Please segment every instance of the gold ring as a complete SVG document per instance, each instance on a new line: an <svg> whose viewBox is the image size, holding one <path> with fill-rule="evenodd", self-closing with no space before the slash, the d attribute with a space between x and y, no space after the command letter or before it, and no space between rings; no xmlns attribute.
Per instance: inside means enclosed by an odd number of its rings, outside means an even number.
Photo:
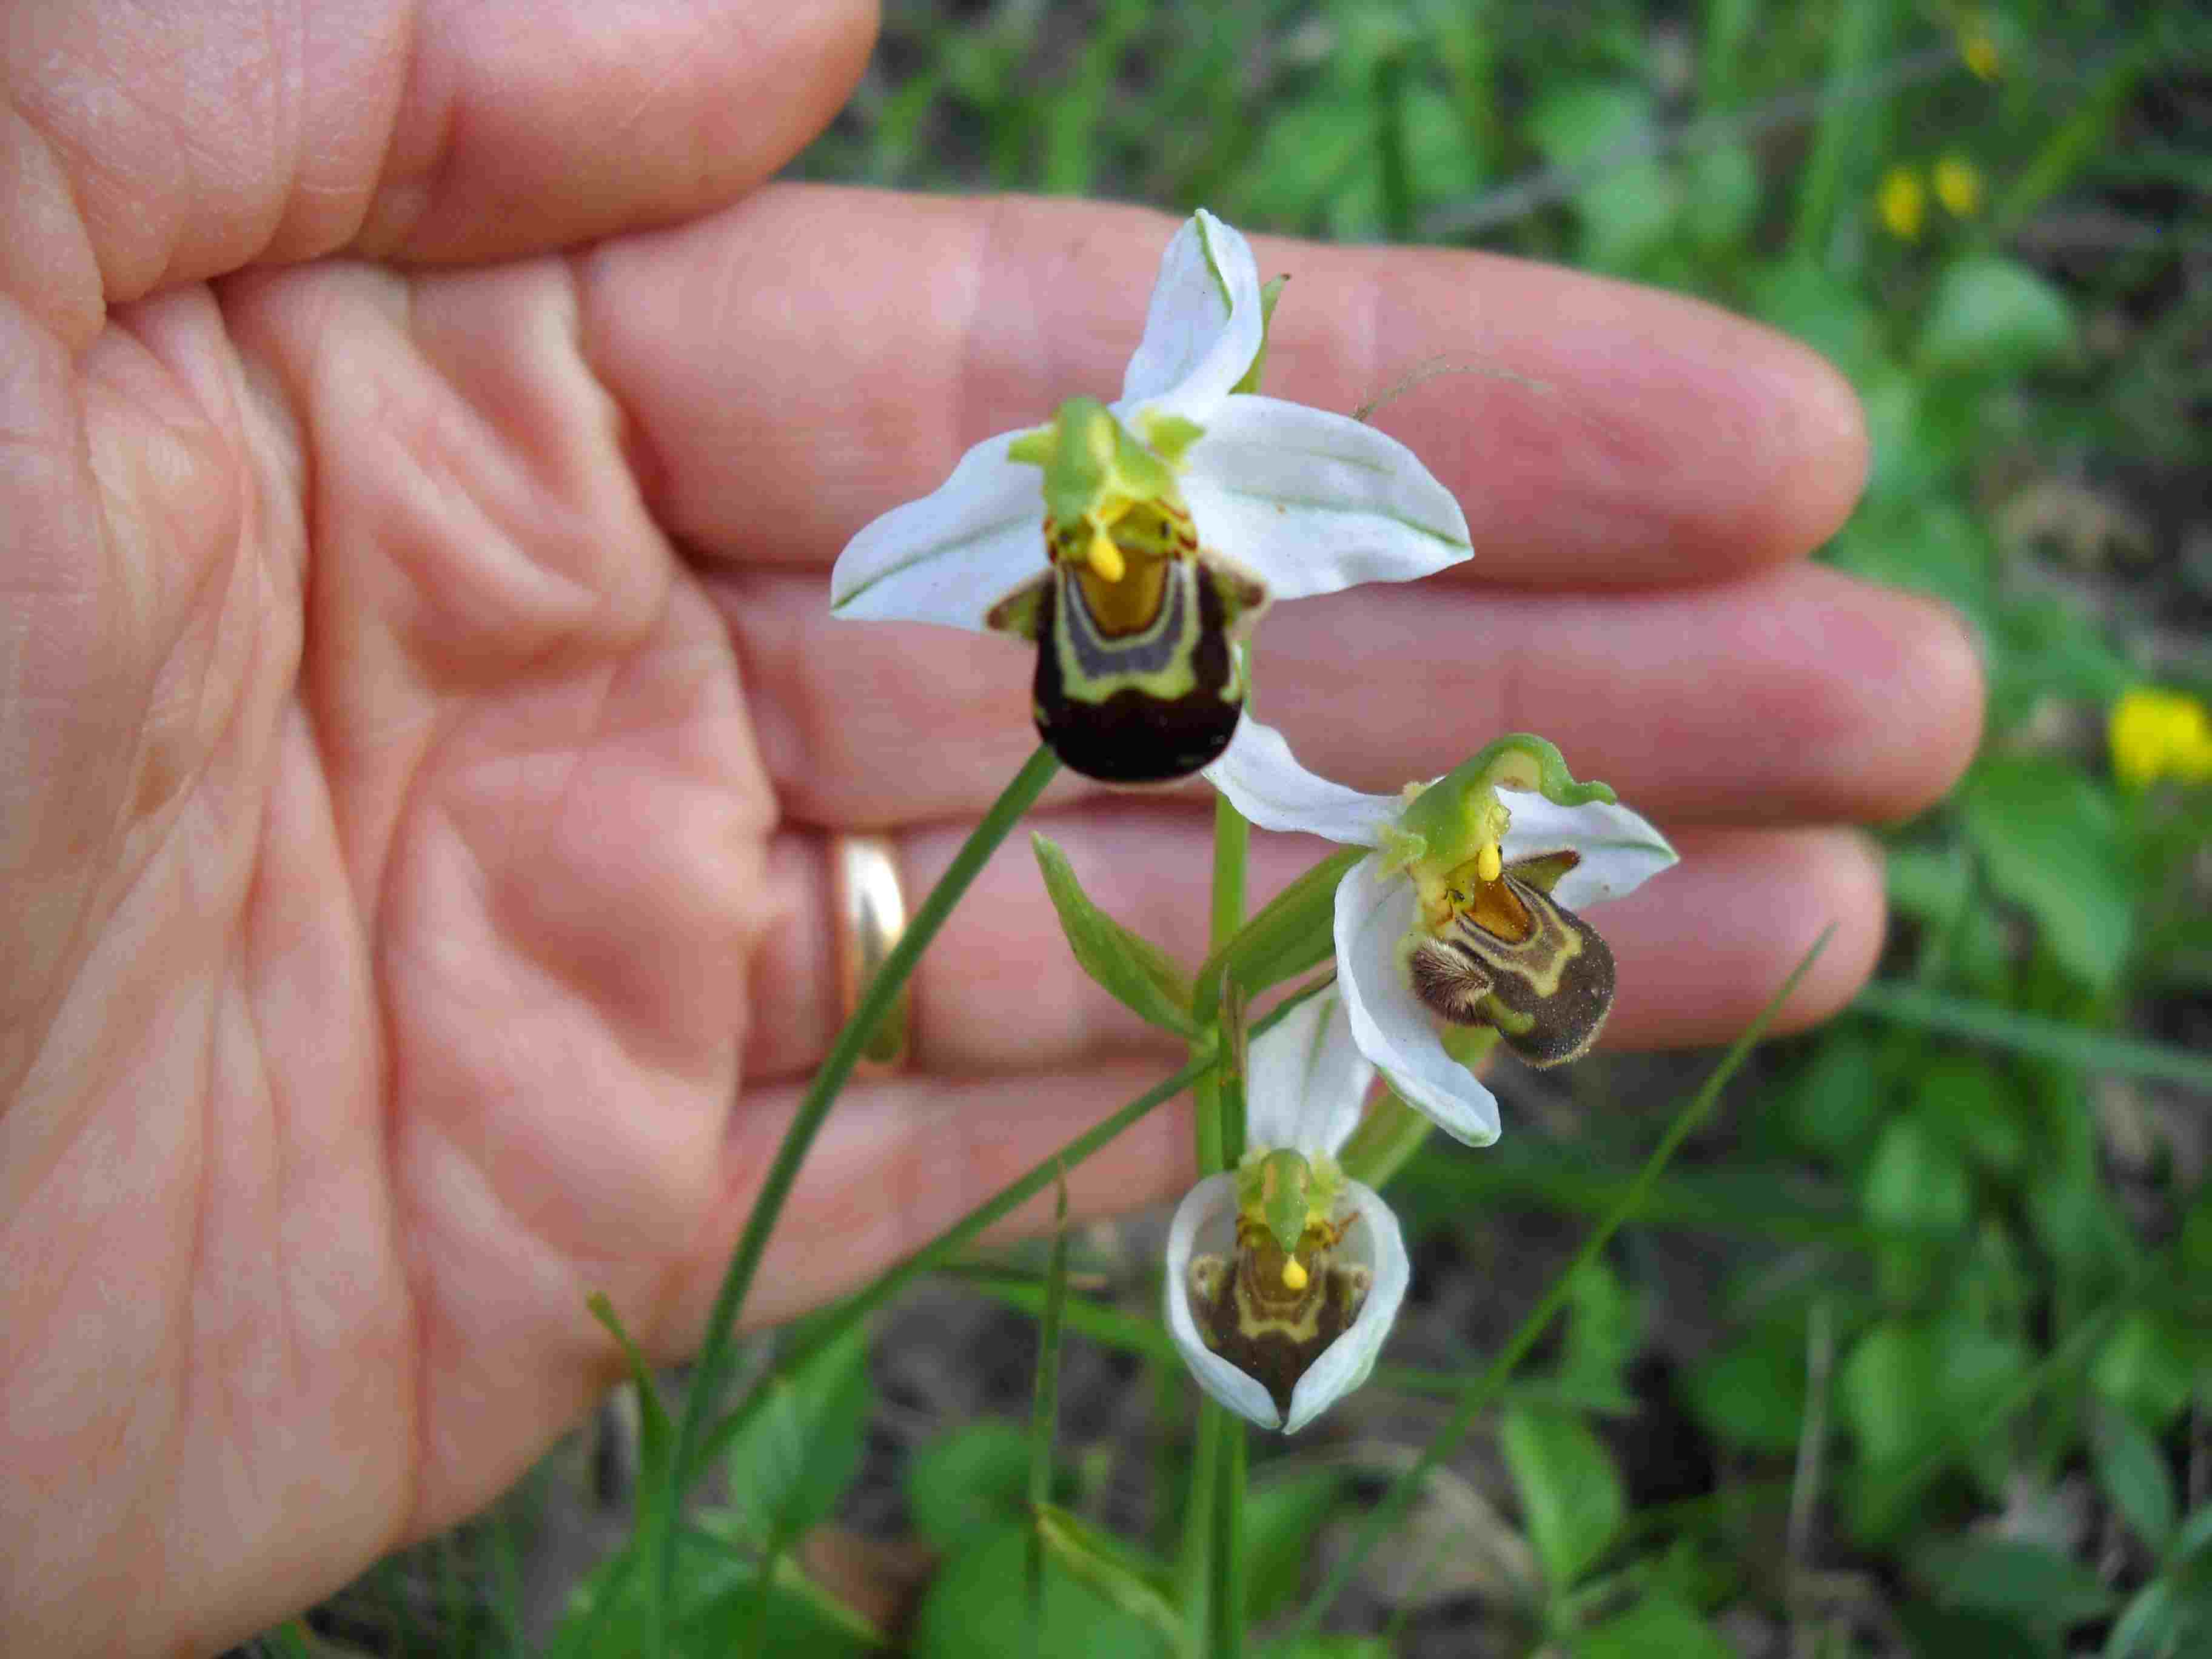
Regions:
<svg viewBox="0 0 2212 1659"><path fill-rule="evenodd" d="M893 844L887 836L832 832L828 845L831 905L842 1020L851 1019L863 993L906 928L907 913ZM911 1037L911 981L902 988L863 1046L858 1070L878 1073L896 1070L908 1058Z"/></svg>

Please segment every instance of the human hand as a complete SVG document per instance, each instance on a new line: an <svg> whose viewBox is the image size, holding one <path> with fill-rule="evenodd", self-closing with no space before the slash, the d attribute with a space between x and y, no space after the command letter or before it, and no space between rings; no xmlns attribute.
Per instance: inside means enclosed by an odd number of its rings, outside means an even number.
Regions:
<svg viewBox="0 0 2212 1659"><path fill-rule="evenodd" d="M828 617L827 567L860 523L936 483L964 444L1116 384L1170 220L1139 210L771 188L738 201L829 117L867 49L870 9L732 4L606 23L599 6L307 14L305 36L206 37L118 7L33 10L8 37L14 127L0 262L0 522L9 526L0 790L0 1622L31 1651L199 1650L246 1633L491 1498L620 1370L583 1298L601 1289L659 1355L688 1351L776 1139L839 1018L822 869L824 830L891 832L917 896L1030 749L1027 653L994 640ZM1346 409L1443 353L1472 370L1425 381L1379 415L1463 500L1477 557L1444 580L1282 606L1258 634L1259 706L1316 769L1370 790L1435 774L1503 729L1536 728L1674 834L1684 865L1603 914L1621 979L1610 1040L1650 1046L1732 1035L1829 920L1839 934L1789 1008L1794 1024L1832 1012L1869 969L1881 932L1880 866L1839 822L1905 813L1941 792L1972 744L1978 678L1963 635L1934 609L1798 562L1849 508L1864 449L1849 394L1802 350L1692 302L1480 255L1261 245L1261 270L1293 276L1270 353L1271 392ZM1025 850L1005 851L924 960L910 1070L849 1091L816 1146L747 1311L781 1318L868 1277L1161 1074L1162 1054L1068 960ZM1066 778L1048 799L1053 829L1102 902L1194 958L1202 943L1210 809L1200 794L1119 797ZM1126 1208L1188 1185L1188 1130L1160 1113L1074 1173L1079 1205ZM1304 867L1315 849L1259 837L1255 894Z"/></svg>

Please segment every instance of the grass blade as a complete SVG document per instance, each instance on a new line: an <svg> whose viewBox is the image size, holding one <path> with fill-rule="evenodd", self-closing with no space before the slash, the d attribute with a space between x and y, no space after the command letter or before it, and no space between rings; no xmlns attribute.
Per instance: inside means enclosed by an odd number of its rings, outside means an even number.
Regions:
<svg viewBox="0 0 2212 1659"><path fill-rule="evenodd" d="M2103 1033L1909 985L1880 981L1865 986L1851 1005L1855 1010L1903 1024L1965 1036L2009 1052L2073 1066L2086 1071L2160 1079L2212 1091L2212 1059L2149 1041Z"/></svg>

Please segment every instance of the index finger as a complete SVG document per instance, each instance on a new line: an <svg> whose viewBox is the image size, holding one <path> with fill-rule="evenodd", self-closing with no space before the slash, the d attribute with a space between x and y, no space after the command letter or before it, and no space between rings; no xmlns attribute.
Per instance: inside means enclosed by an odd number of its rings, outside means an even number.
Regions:
<svg viewBox="0 0 2212 1659"><path fill-rule="evenodd" d="M1145 210L1060 201L951 199L783 185L690 227L613 242L582 262L581 309L587 351L635 426L655 511L673 533L710 557L823 568L869 518L940 483L965 447L994 433L1040 422L1066 396L1114 394L1139 331L1153 273L1175 221ZM1267 388L1272 394L1346 410L1415 376L1374 418L1414 449L1464 505L1476 553L1472 579L1579 587L1712 580L1803 555L1842 522L1864 477L1865 432L1850 389L1820 358L1786 337L1691 299L1491 254L1445 249L1337 247L1261 238L1255 245L1262 273L1291 276L1270 342Z"/></svg>

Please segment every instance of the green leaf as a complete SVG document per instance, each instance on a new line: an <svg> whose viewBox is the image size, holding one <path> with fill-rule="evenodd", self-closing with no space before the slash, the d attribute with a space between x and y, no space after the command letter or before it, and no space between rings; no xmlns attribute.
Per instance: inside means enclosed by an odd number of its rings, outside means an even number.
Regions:
<svg viewBox="0 0 2212 1659"><path fill-rule="evenodd" d="M1339 1154L1340 1166L1347 1176L1380 1192L1426 1142L1434 1121L1405 1103L1394 1090L1386 1088L1378 1094Z"/></svg>
<svg viewBox="0 0 2212 1659"><path fill-rule="evenodd" d="M2194 1284L2212 1283L2212 1182L2202 1185L2183 1218L2177 1246L2180 1267Z"/></svg>
<svg viewBox="0 0 2212 1659"><path fill-rule="evenodd" d="M1201 998L1206 984L1219 975L1232 978L1251 997L1304 973L1334 956L1334 890L1345 874L1368 852L1364 848L1347 848L1326 858L1288 884L1211 957L1200 975Z"/></svg>
<svg viewBox="0 0 2212 1659"><path fill-rule="evenodd" d="M1904 1117L1889 1123L1878 1139L1863 1187L1863 1204L1869 1219L1882 1229L1901 1232L1952 1236L1963 1231L1971 1215L1971 1194L1965 1170L1955 1152L1916 1117Z"/></svg>
<svg viewBox="0 0 2212 1659"><path fill-rule="evenodd" d="M1668 1659L1734 1659L1735 1650L1713 1632L1691 1607L1668 1595L1656 1594L1648 1595L1628 1612L1594 1627L1574 1638L1569 1650L1575 1659L1646 1659L1662 1655Z"/></svg>
<svg viewBox="0 0 2212 1659"><path fill-rule="evenodd" d="M1148 1023L1188 1039L1196 1036L1200 1028L1190 1014L1190 982L1166 952L1114 920L1088 899L1061 848L1042 835L1032 833L1032 844L1048 893L1076 961L1093 980Z"/></svg>
<svg viewBox="0 0 2212 1659"><path fill-rule="evenodd" d="M1684 1377L1685 1397L1693 1414L1720 1438L1747 1449L1780 1454L1793 1451L1800 1437L1807 1388L1805 1331L1794 1324L1774 1320L1705 1357Z"/></svg>
<svg viewBox="0 0 2212 1659"><path fill-rule="evenodd" d="M2195 1589L2212 1592L2212 1502L2195 1510L2181 1525L2172 1546L2170 1566L2176 1573L2188 1577Z"/></svg>
<svg viewBox="0 0 2212 1659"><path fill-rule="evenodd" d="M1254 1486L1246 1497L1243 1510L1248 1620L1255 1623L1287 1610L1296 1601L1323 1523L1340 1504L1346 1481L1346 1473L1336 1468L1299 1472Z"/></svg>
<svg viewBox="0 0 2212 1659"><path fill-rule="evenodd" d="M1564 1594L1606 1552L1626 1517L1626 1492L1609 1453L1578 1417L1546 1407L1516 1406L1505 1412L1499 1431L1500 1447L1516 1484L1528 1534L1554 1595Z"/></svg>
<svg viewBox="0 0 2212 1659"><path fill-rule="evenodd" d="M1604 1393L1623 1392L1623 1375L1642 1344L1644 1321L1640 1306L1603 1260L1595 1260L1577 1270L1568 1279L1569 1313L1555 1379L1563 1388Z"/></svg>
<svg viewBox="0 0 2212 1659"><path fill-rule="evenodd" d="M1942 1429L1925 1407L1936 1391L1937 1365L1931 1340L1926 1329L1895 1319L1875 1326L1859 1340L1840 1370L1837 1391L1840 1413L1856 1435L1863 1457L1873 1464L1899 1465L1911 1462Z"/></svg>
<svg viewBox="0 0 2212 1659"><path fill-rule="evenodd" d="M1882 1105L1882 1090L1876 1069L1876 1045L1863 1028L1841 1023L1823 1034L1814 1054L1785 1087L1778 1105L1794 1139L1802 1146L1832 1156L1845 1154L1862 1145L1873 1128Z"/></svg>
<svg viewBox="0 0 2212 1659"><path fill-rule="evenodd" d="M1171 1645L1184 1640L1185 1626L1170 1575L1109 1534L1056 1504L1036 1505L1034 1524L1050 1559L1121 1612L1136 1619Z"/></svg>
<svg viewBox="0 0 2212 1659"><path fill-rule="evenodd" d="M1987 531L1980 522L1950 500L1923 500L1892 505L1890 510L1864 514L1836 538L1829 555L1832 563L1863 578L1942 599L1986 634L1993 614L1993 553ZM1941 453L1944 440L1917 416L1893 427L1882 395L1870 388L1866 401L1875 453L1874 470L1899 494L1915 493L1936 483L1951 462Z"/></svg>
<svg viewBox="0 0 2212 1659"><path fill-rule="evenodd" d="M1640 88L1623 82L1588 82L1568 85L1546 94L1528 117L1524 130L1552 164L1566 167L1580 165L1635 136L1650 124L1650 99Z"/></svg>
<svg viewBox="0 0 2212 1659"><path fill-rule="evenodd" d="M2065 1659L2063 1643L2047 1632L1997 1614L1975 1609L1948 1608L1915 1600L1897 1607L1897 1617L1907 1638L1908 1650L1916 1656L1941 1656L1941 1659Z"/></svg>
<svg viewBox="0 0 2212 1659"><path fill-rule="evenodd" d="M2091 1368L2091 1383L2100 1395L2154 1430L2162 1429L2188 1404L2197 1375L2196 1345L2190 1335L2151 1310L2139 1308L2128 1311L2100 1347Z"/></svg>
<svg viewBox="0 0 2212 1659"><path fill-rule="evenodd" d="M1963 1235L1972 1217L1972 1194L1967 1171L1957 1152L1913 1116L1893 1121L1881 1133L1862 1183L1862 1205L1868 1220L1884 1231L1921 1236L1911 1243L1884 1243L1877 1251L1877 1268L1884 1295L1894 1300L1912 1301L1928 1291L1944 1268L1942 1260L1920 1238L1938 1241Z"/></svg>
<svg viewBox="0 0 2212 1659"><path fill-rule="evenodd" d="M2028 370L2069 348L2075 335L2073 315L2065 297L2037 274L2002 256L1977 252L1954 261L1940 280L1921 330L1918 360L1925 372L1991 377Z"/></svg>
<svg viewBox="0 0 2212 1659"><path fill-rule="evenodd" d="M1036 1655L1083 1655L1087 1659L1155 1659L1178 1648L1164 1643L1153 1629L1067 1571L1051 1553L1046 1557L1042 1622L1033 1623L1024 1585L1027 1526L1011 1523L967 1539L934 1577L908 1633L911 1659L1034 1659Z"/></svg>
<svg viewBox="0 0 2212 1659"><path fill-rule="evenodd" d="M805 1358L794 1371L773 1375L762 1385L769 1393L762 1407L729 1446L724 1460L734 1516L757 1541L781 1549L829 1515L860 1467L865 1425L873 1401L866 1366L867 1330L857 1324Z"/></svg>
<svg viewBox="0 0 2212 1659"><path fill-rule="evenodd" d="M2178 1498L2171 1473L2164 1457L2148 1432L2131 1418L2119 1412L2100 1413L2093 1426L2091 1442L2099 1481L2106 1496L2145 1545L2155 1554L2163 1553L2172 1540L2178 1523Z"/></svg>
<svg viewBox="0 0 2212 1659"><path fill-rule="evenodd" d="M1648 160L1625 162L1577 193L1574 204L1583 223L1582 253L1585 262L1605 270L1628 270L1667 238L1683 213L1684 192L1680 178L1672 167Z"/></svg>
<svg viewBox="0 0 2212 1659"><path fill-rule="evenodd" d="M2022 1103L1994 1064L1972 1053L1951 1052L1931 1056L1924 1064L1917 1085L1921 1120L1954 1147L1996 1173L2008 1176L2018 1172L2028 1151Z"/></svg>
<svg viewBox="0 0 2212 1659"><path fill-rule="evenodd" d="M728 1541L702 1528L691 1527L678 1534L678 1614L671 1622L669 1651L679 1655L748 1652L757 1631L765 1637L763 1650L792 1659L849 1659L884 1650L884 1639L866 1619L810 1579L788 1557L778 1556L767 1593L763 1625L758 1561ZM632 1558L619 1553L599 1563L571 1593L563 1619L546 1651L560 1659L644 1659L648 1650L646 1596L647 1574L635 1570Z"/></svg>
<svg viewBox="0 0 2212 1659"><path fill-rule="evenodd" d="M2055 1633L2109 1612L2116 1598L2094 1573L2065 1554L2039 1544L2000 1538L1946 1538L1927 1544L1914 1558L1913 1571L1942 1606L1995 1615Z"/></svg>
<svg viewBox="0 0 2212 1659"><path fill-rule="evenodd" d="M295 1619L266 1631L258 1639L258 1645L283 1659L313 1659L318 1650L314 1640L303 1621Z"/></svg>
<svg viewBox="0 0 2212 1659"><path fill-rule="evenodd" d="M1716 250L1734 246L1747 237L1759 207L1759 183L1755 160L1750 149L1741 144L1725 144L1699 153L1687 159L1685 222L1691 236L1705 247Z"/></svg>
<svg viewBox="0 0 2212 1659"><path fill-rule="evenodd" d="M952 1429L915 1452L908 1461L904 1484L908 1510L918 1530L940 1551L952 1553L992 1525L1018 1521L1026 1512L1030 1442L1024 1431L1000 1420L982 1419Z"/></svg>
<svg viewBox="0 0 2212 1659"><path fill-rule="evenodd" d="M2191 1605L2190 1599L2170 1580L2160 1578L2146 1584L2126 1606L2113 1624L2103 1650L2106 1659L2178 1659L2197 1650L2185 1645L2191 1637L2212 1632L2212 1605Z"/></svg>
<svg viewBox="0 0 2212 1659"><path fill-rule="evenodd" d="M1813 347L1856 382L1863 382L1883 361L1881 321L1856 289L1833 276L1818 260L1790 258L1765 267L1753 276L1750 295L1753 308L1760 319Z"/></svg>
<svg viewBox="0 0 2212 1659"><path fill-rule="evenodd" d="M1983 860L1991 887L2033 914L2055 957L2068 971L2100 993L2112 987L2133 942L2132 890L2117 811L2109 796L2070 766L2038 757L2003 757L1984 763L1962 789L1965 828Z"/></svg>

